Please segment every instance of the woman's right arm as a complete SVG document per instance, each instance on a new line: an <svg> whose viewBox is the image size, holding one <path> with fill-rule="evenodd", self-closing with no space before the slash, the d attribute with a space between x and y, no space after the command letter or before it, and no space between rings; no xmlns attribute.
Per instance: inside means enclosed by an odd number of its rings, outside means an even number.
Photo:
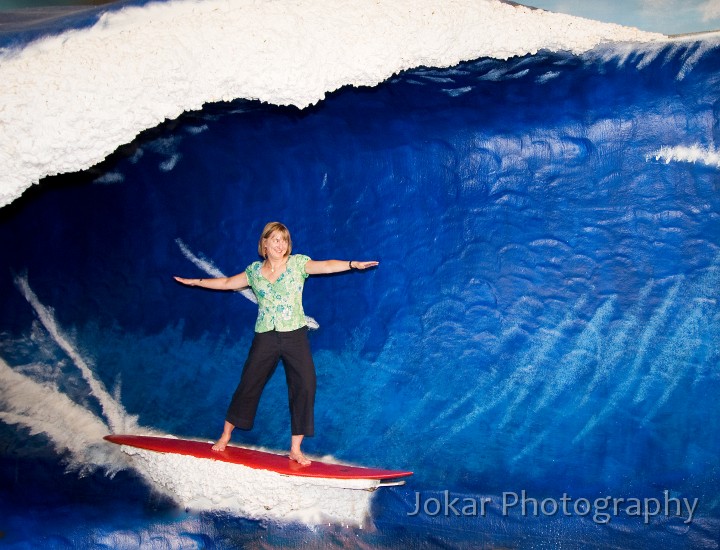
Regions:
<svg viewBox="0 0 720 550"><path fill-rule="evenodd" d="M248 287L249 285L246 272L243 272L230 277L212 278L188 279L175 276L174 279L180 283L189 286L196 286L209 289L218 290L236 290Z"/></svg>

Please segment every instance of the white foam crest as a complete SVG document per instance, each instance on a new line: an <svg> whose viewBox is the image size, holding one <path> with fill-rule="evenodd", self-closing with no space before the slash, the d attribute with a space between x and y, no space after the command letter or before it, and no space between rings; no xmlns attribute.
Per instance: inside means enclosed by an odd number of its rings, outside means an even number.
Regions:
<svg viewBox="0 0 720 550"><path fill-rule="evenodd" d="M687 55L685 56L683 65L677 76L677 80L683 80L693 69L704 54L718 46L718 41L710 42L705 41L703 42L698 42L694 51L689 50Z"/></svg>
<svg viewBox="0 0 720 550"><path fill-rule="evenodd" d="M92 395L98 400L111 431L115 433L136 429L136 418L127 414L121 404L110 395L102 383L95 376L92 370L63 333L56 321L52 310L44 306L38 299L30 287L26 276L16 276L15 284L35 311L40 321L57 344L68 356L73 362L90 388Z"/></svg>
<svg viewBox="0 0 720 550"><path fill-rule="evenodd" d="M160 453L122 445L122 451L128 455L133 467L153 482L155 486L183 506L198 511L226 511L257 519L271 519L283 521L295 521L313 525L330 522L356 526L362 526L368 521L373 490L379 486L378 480L340 480L281 475L273 472L220 461L169 453Z"/></svg>
<svg viewBox="0 0 720 550"><path fill-rule="evenodd" d="M197 267L210 276L217 278L227 277L221 270L217 268L213 262L207 259L199 257L193 253L185 243L180 238L176 238L176 243L185 257L193 263ZM244 288L237 291L253 303L257 304L257 299L252 290L248 288ZM308 328L314 330L319 328L319 323L312 317L306 315L306 321Z"/></svg>
<svg viewBox="0 0 720 550"><path fill-rule="evenodd" d="M174 0L106 11L94 26L40 39L18 51L0 50L0 167L0 207L9 203L43 176L88 169L144 130L187 111L200 109L205 103L247 98L279 105L309 106L323 99L326 93L347 85L373 86L399 72L419 66L448 67L464 61L486 57L501 59L535 53L541 49L583 53L603 43L663 41L665 36L628 27L518 6L498 0L397 0L390 2L363 0L339 5L333 0L300 0L290 3L225 0Z"/></svg>
<svg viewBox="0 0 720 550"><path fill-rule="evenodd" d="M663 161L667 164L674 162L699 163L714 168L720 168L720 151L708 147L704 147L699 144L688 146L665 146L647 156L646 160L653 158L657 161Z"/></svg>
<svg viewBox="0 0 720 550"><path fill-rule="evenodd" d="M667 63L677 56L683 62L676 76L676 80L682 80L692 71L704 54L720 46L720 33L698 33L700 34L670 37L666 40L644 42L643 44L614 44L610 47L596 49L589 55L605 63L615 63L621 67L630 62L634 62L637 69L642 69L648 66L662 54L664 55L664 63Z"/></svg>
<svg viewBox="0 0 720 550"><path fill-rule="evenodd" d="M102 439L108 432L108 428L104 422L49 384L41 384L13 369L0 357L0 401L4 410L0 412L0 420L8 424L19 425L28 429L32 435L45 434L58 452L70 452L69 468L83 473L96 467L101 467L111 474L126 467L126 462L121 455Z"/></svg>

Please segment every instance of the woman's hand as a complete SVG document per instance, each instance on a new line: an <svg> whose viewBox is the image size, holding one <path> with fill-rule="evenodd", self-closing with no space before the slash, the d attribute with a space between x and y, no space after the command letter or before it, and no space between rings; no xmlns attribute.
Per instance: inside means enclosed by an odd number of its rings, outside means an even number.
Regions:
<svg viewBox="0 0 720 550"><path fill-rule="evenodd" d="M354 260L349 263L352 269L362 270L379 265L379 261L356 261Z"/></svg>
<svg viewBox="0 0 720 550"><path fill-rule="evenodd" d="M189 279L183 278L176 276L172 277L178 282L184 285L191 286L197 286L197 285L200 280L201 279Z"/></svg>

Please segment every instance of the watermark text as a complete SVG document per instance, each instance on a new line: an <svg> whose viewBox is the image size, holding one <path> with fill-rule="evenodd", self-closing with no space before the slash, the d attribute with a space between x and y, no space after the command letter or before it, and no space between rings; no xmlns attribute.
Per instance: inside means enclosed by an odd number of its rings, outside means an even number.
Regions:
<svg viewBox="0 0 720 550"><path fill-rule="evenodd" d="M423 497L420 492L415 492L414 509L406 514L414 517L421 514L432 517L438 516L453 517L485 517L491 507L498 509L502 516L518 515L524 517L554 516L577 517L590 517L596 524L609 524L613 518L619 516L640 517L646 525L656 516L683 518L683 523L688 524L692 522L699 503L699 499L678 498L671 495L670 490L664 490L660 498L648 497L641 498L604 496L597 498L574 498L565 493L559 498L536 498L529 496L525 490L518 492L503 492L500 500L486 497L453 496L449 490Z"/></svg>

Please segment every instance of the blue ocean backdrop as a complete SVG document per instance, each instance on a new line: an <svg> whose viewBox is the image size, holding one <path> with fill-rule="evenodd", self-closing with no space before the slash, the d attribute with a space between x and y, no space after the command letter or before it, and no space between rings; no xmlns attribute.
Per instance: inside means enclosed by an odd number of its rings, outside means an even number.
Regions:
<svg viewBox="0 0 720 550"><path fill-rule="evenodd" d="M404 72L372 88L343 88L305 110L241 100L211 104L147 131L89 170L49 178L0 211L0 476L0 545L12 548L440 547L445 548L717 548L720 544L720 305L720 96L720 50L716 39L699 39L649 46L602 46L582 55L544 51L511 60L478 59L447 68L424 67ZM104 424L114 431L139 425L178 436L216 439L251 340L257 306L240 294L190 289L174 283L172 276L202 277L211 272L238 273L254 260L261 228L276 219L292 231L294 250L316 259L378 259L381 265L373 271L309 278L305 288L305 312L320 325L310 334L317 370L316 436L305 443L306 453L362 464L415 471L405 486L377 490L366 526L289 523L217 511L184 509L152 489L138 473L100 459L109 443L87 440ZM264 392L254 431L234 434L234 442L284 450L289 440L286 383L279 371Z"/></svg>

